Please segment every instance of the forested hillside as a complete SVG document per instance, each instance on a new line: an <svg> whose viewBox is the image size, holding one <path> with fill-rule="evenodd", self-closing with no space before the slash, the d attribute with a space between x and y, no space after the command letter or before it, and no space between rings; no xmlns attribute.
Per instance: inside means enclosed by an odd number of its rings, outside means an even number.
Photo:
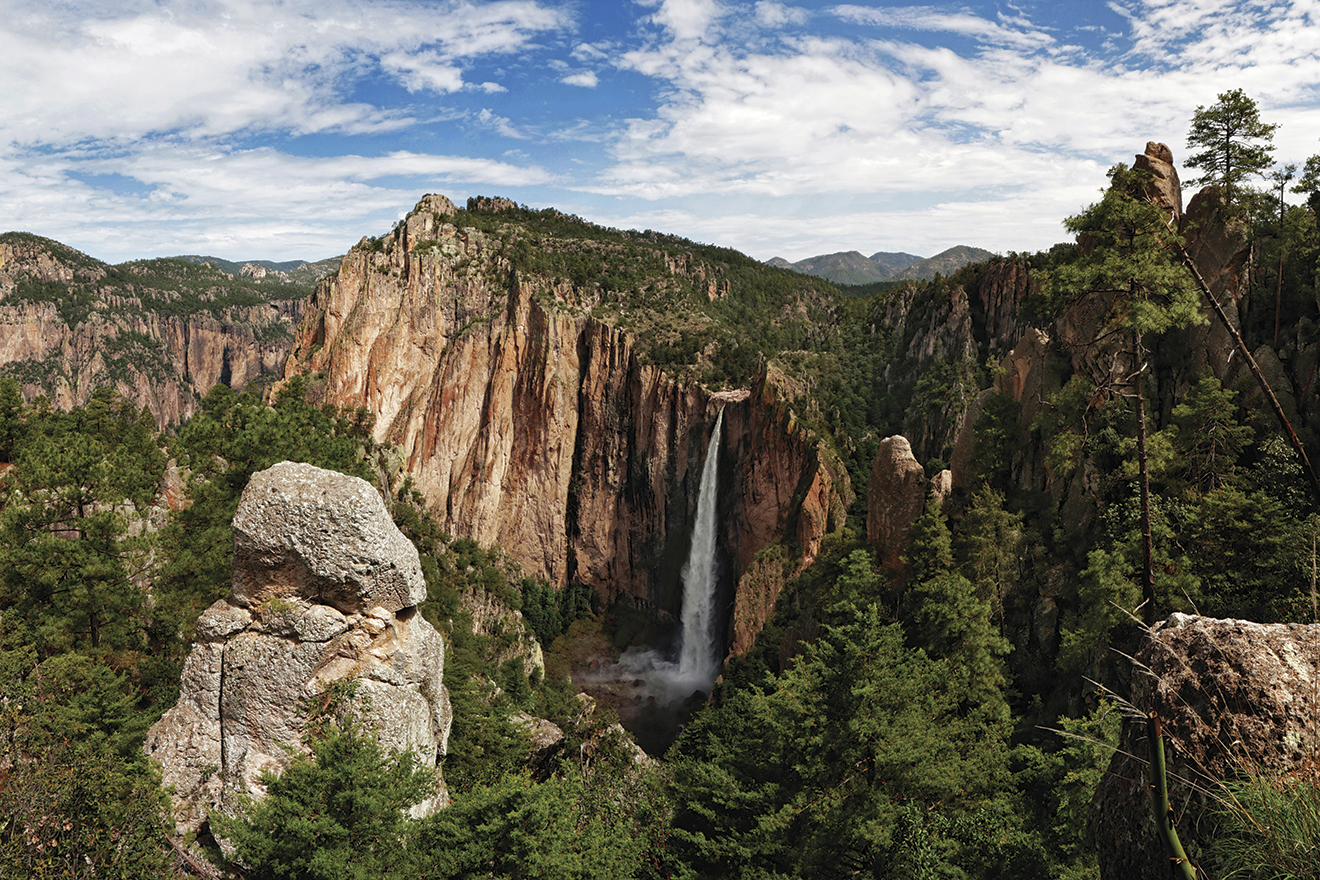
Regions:
<svg viewBox="0 0 1320 880"><path fill-rule="evenodd" d="M1100 877L1089 803L1115 745L1144 627L1174 611L1265 622L1313 622L1320 507L1309 465L1320 453L1315 379L1320 356L1316 215L1201 159L1208 186L1185 206L1169 149L1152 143L1133 165L1117 164L1097 202L1066 221L1077 242L970 265L948 276L859 296L729 251L483 198L444 213L433 195L393 231L359 245L311 298L282 386L269 398L216 383L187 422L164 434L150 410L107 386L63 410L0 379L0 876L521 877ZM542 404L623 438L632 386L691 415L672 472L701 459L707 417L722 405L749 438L768 438L818 469L796 472L795 516L769 530L730 588L724 674L661 755L642 755L606 704L577 693L583 672L642 642L673 616L655 568L676 563L666 544L613 592L590 579L577 516L589 501L582 432L569 436L564 582L536 575L511 543L475 541L426 496L410 413L435 437L439 412L461 409L457 392L354 386L353 345L385 313L391 339L413 318L394 306L392 279L432 330L404 347L448 351L536 350L542 384L512 383L513 412ZM429 597L417 610L442 633L454 728L438 768L390 753L353 710L352 695L330 688L306 702L306 736L282 775L263 777L269 796L177 836L157 771L141 751L147 728L174 705L200 613L231 591L231 521L250 476L282 460L307 462L371 480L418 551ZM150 277L207 270L171 262L95 269L95 280L23 281L10 297L50 305L73 327L119 277L145 310ZM873 488L894 476L893 434L907 438L916 506L898 529L897 501ZM544 364L589 363L603 351L629 368L595 400L584 366L576 384ZM669 482L673 539L687 541L697 470ZM811 549L803 545L806 487L838 462ZM408 815L441 773L453 804L419 819ZM227 283L204 274L196 301L173 308L218 309ZM1217 861L1212 839L1247 834L1228 816L1205 835L1198 857ZM618 458L637 497L648 464L632 452ZM494 432L497 395L482 393L481 437ZM1315 201L1320 157L1300 180ZM762 603L754 617L738 618L747 595ZM355 311L334 311L355 283ZM542 720L563 734L547 746Z"/></svg>

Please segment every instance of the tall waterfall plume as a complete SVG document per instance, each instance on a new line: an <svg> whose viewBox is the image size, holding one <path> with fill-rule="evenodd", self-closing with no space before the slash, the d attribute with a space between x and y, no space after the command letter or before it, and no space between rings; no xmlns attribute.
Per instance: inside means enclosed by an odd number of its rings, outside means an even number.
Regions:
<svg viewBox="0 0 1320 880"><path fill-rule="evenodd" d="M701 477L695 523L689 555L683 569L682 642L677 673L678 683L691 683L697 689L707 689L718 675L719 669L715 629L717 574L716 556L718 463L723 413L721 409L709 442Z"/></svg>
<svg viewBox="0 0 1320 880"><path fill-rule="evenodd" d="M686 700L696 691L709 691L719 674L722 660L716 630L718 580L716 555L718 462L723 414L721 409L709 441L699 487L696 517L689 555L682 571L683 593L681 617L681 642L677 661L668 659L655 649L637 646L627 649L619 659L620 677L640 682L642 696L666 705Z"/></svg>

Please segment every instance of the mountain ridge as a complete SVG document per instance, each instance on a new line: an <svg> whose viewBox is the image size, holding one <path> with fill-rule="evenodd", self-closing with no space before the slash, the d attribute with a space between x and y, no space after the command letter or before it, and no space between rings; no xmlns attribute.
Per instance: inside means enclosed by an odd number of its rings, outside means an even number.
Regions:
<svg viewBox="0 0 1320 880"><path fill-rule="evenodd" d="M928 258L902 252L876 252L868 257L856 250L819 255L792 262L778 256L766 261L769 265L823 278L837 284L858 285L904 280L929 280L937 275L947 275L972 263L986 261L996 256L993 252L967 245L956 245Z"/></svg>

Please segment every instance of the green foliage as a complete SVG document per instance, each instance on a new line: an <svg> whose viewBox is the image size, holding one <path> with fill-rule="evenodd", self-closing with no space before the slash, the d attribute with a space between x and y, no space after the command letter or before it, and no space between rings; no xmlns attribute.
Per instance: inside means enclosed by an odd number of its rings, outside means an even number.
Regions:
<svg viewBox="0 0 1320 880"><path fill-rule="evenodd" d="M247 877L298 880L371 880L417 876L407 869L409 823L404 811L433 794L435 783L434 771L417 765L411 754L387 755L374 735L350 715L341 723L321 726L319 735L309 741L310 754L295 753L283 773L262 772L261 780L269 795L259 802L245 801L235 816L213 813L209 819L214 831L234 844L234 859Z"/></svg>
<svg viewBox="0 0 1320 880"><path fill-rule="evenodd" d="M953 542L946 518L938 501L929 498L924 511L913 525L903 557L908 567L908 583L920 583L950 571L954 563Z"/></svg>
<svg viewBox="0 0 1320 880"><path fill-rule="evenodd" d="M824 627L824 633L779 680L732 692L689 723L671 752L675 817L670 843L678 877L837 876L859 872L886 877L904 804L956 811L974 805L1005 781L1000 743L1007 729L961 712L961 696L948 683L952 665L906 647L900 626L882 623L874 605L862 609L842 602L835 610L842 624Z"/></svg>
<svg viewBox="0 0 1320 880"><path fill-rule="evenodd" d="M528 731L514 724L510 716L519 708L518 699L527 700L528 682L519 657L511 658L518 668L505 667L503 677L491 661L494 651L488 650L489 637L474 636L466 615L460 615L449 629L450 636L444 671L444 683L450 697L453 721L443 767L445 779L452 792L463 793L482 785L492 785L508 775L520 772L530 752ZM520 678L517 695L505 691L495 695L495 677L502 677L505 684Z"/></svg>
<svg viewBox="0 0 1320 880"><path fill-rule="evenodd" d="M1304 559L1309 564L1310 539L1315 524L1296 521L1279 501L1262 491L1249 492L1231 486L1217 488L1192 500L1183 511L1179 540L1188 561L1188 568L1201 582L1204 612L1213 616L1236 617L1265 622L1299 620L1309 603L1307 582L1303 574Z"/></svg>
<svg viewBox="0 0 1320 880"><path fill-rule="evenodd" d="M1130 545L1118 551L1092 549L1088 555L1088 566L1082 574L1075 603L1076 611L1065 620L1062 630L1058 661L1061 670L1075 676L1087 672L1106 648L1112 631L1117 627L1125 630L1118 635L1119 641L1127 642L1136 623L1132 616L1141 600L1140 591L1133 577L1133 567L1128 557L1132 552Z"/></svg>
<svg viewBox="0 0 1320 880"><path fill-rule="evenodd" d="M1116 332L1156 334L1206 323L1200 311L1200 295L1184 265L1174 260L1168 248L1181 240L1167 227L1163 211L1144 197L1149 177L1120 163L1109 171L1110 184L1101 201L1064 222L1083 246L1080 258L1038 275L1054 302L1065 303L1077 297L1090 296L1103 306L1102 319L1094 323L1096 341Z"/></svg>
<svg viewBox="0 0 1320 880"><path fill-rule="evenodd" d="M101 758L87 759L71 748L57 747L24 760L8 772L0 788L0 877L4 880L68 880L72 878L111 878L115 880L174 877L166 835L167 808L155 779L146 773L130 781L116 761Z"/></svg>
<svg viewBox="0 0 1320 880"><path fill-rule="evenodd" d="M136 581L149 561L150 538L128 535L129 515L146 510L157 488L166 459L157 444L153 420L108 389L99 389L85 407L63 414L36 407L21 409L5 431L19 436L0 514L0 606L27 622L44 653L79 648L122 650L137 647L142 636L144 596Z"/></svg>
<svg viewBox="0 0 1320 880"><path fill-rule="evenodd" d="M1278 124L1261 123L1256 103L1239 88L1218 94L1216 103L1208 107L1198 104L1187 138L1188 150L1196 150L1184 162L1185 167L1202 169L1203 175L1190 184L1216 184L1222 187L1230 202L1234 201L1245 180L1264 171L1271 163L1270 153L1274 151L1273 136Z"/></svg>
<svg viewBox="0 0 1320 880"><path fill-rule="evenodd" d="M1008 596L1021 581L1022 569L1022 556L1025 540L1022 512L1014 513L1005 509L1005 497L998 491L986 485L976 491L964 515L955 544L962 572L976 587L978 595L991 601L994 614L1002 621Z"/></svg>
<svg viewBox="0 0 1320 880"><path fill-rule="evenodd" d="M38 662L37 654L6 615L0 622L0 739L8 768L0 780L0 878L111 877L115 878L168 877L169 848L164 835L168 812L155 775L141 750L149 717L136 710L137 695L126 677L96 659L69 653Z"/></svg>
<svg viewBox="0 0 1320 880"><path fill-rule="evenodd" d="M531 579L524 579L522 583L522 613L527 624L535 634L543 647L548 649L557 637L565 633L574 621L591 616L591 590L576 580L563 590L557 590Z"/></svg>
<svg viewBox="0 0 1320 880"><path fill-rule="evenodd" d="M1192 488L1198 491L1212 490L1227 484L1235 475L1239 459L1255 434L1252 428L1238 422L1238 409L1234 402L1236 392L1224 388L1216 377L1211 375L1202 378L1172 410L1172 422L1168 429L1177 469Z"/></svg>
<svg viewBox="0 0 1320 880"><path fill-rule="evenodd" d="M616 880L664 874L650 870L659 856L652 838L665 819L653 811L662 806L646 771L630 768L603 770L594 767L587 775L570 766L561 774L537 785L524 775L510 774L459 796L453 806L420 822L413 856L426 876L457 878L499 878L548 877L587 880Z"/></svg>

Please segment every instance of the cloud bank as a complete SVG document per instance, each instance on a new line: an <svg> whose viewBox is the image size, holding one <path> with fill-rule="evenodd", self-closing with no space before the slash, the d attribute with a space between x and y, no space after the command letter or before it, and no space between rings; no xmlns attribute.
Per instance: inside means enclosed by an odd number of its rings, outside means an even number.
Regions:
<svg viewBox="0 0 1320 880"><path fill-rule="evenodd" d="M1191 113L1230 88L1244 88L1279 129L1279 160L1298 161L1320 151L1320 4L1307 0L1244 4L1218 0L1114 0L1106 4L988 3L910 5L656 0L634 2L351 0L137 0L113 4L0 2L0 118L0 225L50 235L106 259L201 251L234 258L324 257L384 228L424 192L504 194L535 205L554 205L615 226L647 226L789 260L850 248L931 253L961 242L1000 251L1040 249L1064 238L1061 220L1096 198L1107 167L1159 139L1181 156Z"/></svg>

